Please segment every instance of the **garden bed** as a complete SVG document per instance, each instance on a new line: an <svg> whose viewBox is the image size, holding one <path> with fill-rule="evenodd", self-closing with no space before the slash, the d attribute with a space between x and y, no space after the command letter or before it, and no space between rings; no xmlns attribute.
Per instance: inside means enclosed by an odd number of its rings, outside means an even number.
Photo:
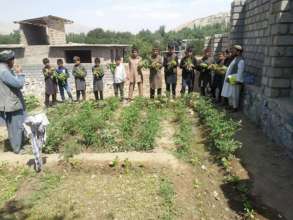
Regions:
<svg viewBox="0 0 293 220"><path fill-rule="evenodd" d="M48 116L50 123L48 130L48 134L47 143L44 149L44 153L64 153L65 156L70 156L82 152L116 152L139 151L148 151L154 149L154 142L159 130L159 124L162 113L162 111L156 107L154 103L143 98L137 98L132 103L125 107L115 98L109 98L102 103L98 103L91 101L84 102L80 104L64 104L60 105L56 108L49 111Z"/></svg>
<svg viewBox="0 0 293 220"><path fill-rule="evenodd" d="M132 103L125 105L113 97L102 102L89 101L80 103L65 103L49 110L48 115L50 122L48 130L48 141L44 149L46 160L44 172L37 174L26 168L13 167L11 162L0 166L0 217L4 219L188 219L254 219L267 219L258 214L249 196L249 184L246 177L240 177L231 171L235 164L240 165L233 155L241 144L233 138L239 128L240 124L229 119L227 115L216 110L208 100L196 97L186 97L174 101L166 98L157 99L153 101L142 98L135 99ZM23 160L16 158L13 162L18 161L19 165L27 163L29 155L23 155Z"/></svg>

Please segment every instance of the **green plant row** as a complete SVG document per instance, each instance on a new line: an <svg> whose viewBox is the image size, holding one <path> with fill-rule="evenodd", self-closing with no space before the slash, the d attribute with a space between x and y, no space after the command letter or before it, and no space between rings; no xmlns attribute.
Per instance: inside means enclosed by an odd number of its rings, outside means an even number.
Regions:
<svg viewBox="0 0 293 220"><path fill-rule="evenodd" d="M209 129L209 138L218 152L221 158L227 158L231 155L235 153L235 151L241 147L242 145L240 142L234 139L235 133L239 130L241 126L241 122L236 122L228 118L224 112L221 112L215 108L209 99L202 97L200 97L194 101L193 104L194 109L198 112L200 118Z"/></svg>
<svg viewBox="0 0 293 220"><path fill-rule="evenodd" d="M176 105L175 109L176 119L179 125L179 128L175 135L175 142L177 150L178 153L183 154L187 154L191 151L190 150L192 138L192 124L188 116L188 112L186 107L183 101L185 100L180 100Z"/></svg>
<svg viewBox="0 0 293 220"><path fill-rule="evenodd" d="M141 128L139 130L138 139L137 137L138 142L136 145L136 150L142 151L141 150L145 151L150 150L154 148L155 139L160 127L159 125L160 113L154 106L150 105L147 110L147 115L145 121L141 124Z"/></svg>
<svg viewBox="0 0 293 220"><path fill-rule="evenodd" d="M140 118L142 109L144 107L145 103L145 102L144 98L140 97L138 97L127 107L123 109L123 111L121 114L121 123L120 130L124 139L126 139L132 136L133 134L135 125L137 124Z"/></svg>
<svg viewBox="0 0 293 220"><path fill-rule="evenodd" d="M107 99L105 104L102 108L97 108L97 103L89 101L83 103L79 106L71 104L66 104L58 106L50 115L49 113L49 119L51 123L48 129L48 136L46 144L44 150L46 153L59 152L62 145L67 141L67 145L65 143L65 149L69 150L69 149L73 150L75 144L79 146L83 145L87 147L96 148L102 146L106 140L102 134L105 134L104 130L107 129L107 120L109 120L119 105L119 100L114 97L114 98ZM74 136L74 140L78 139L80 143L75 143L72 141L68 143L68 140ZM71 146L67 146L68 144Z"/></svg>

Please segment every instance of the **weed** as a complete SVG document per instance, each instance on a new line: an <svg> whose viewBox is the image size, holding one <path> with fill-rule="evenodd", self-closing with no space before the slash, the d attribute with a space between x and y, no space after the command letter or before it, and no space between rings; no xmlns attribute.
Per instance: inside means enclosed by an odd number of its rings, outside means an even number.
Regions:
<svg viewBox="0 0 293 220"><path fill-rule="evenodd" d="M35 109L40 106L39 100L37 99L38 98L32 95L27 95L29 96L25 96L24 98L26 109L29 112Z"/></svg>
<svg viewBox="0 0 293 220"><path fill-rule="evenodd" d="M110 167L113 167L114 168L118 166L119 164L119 158L117 155L114 160L110 163Z"/></svg>
<svg viewBox="0 0 293 220"><path fill-rule="evenodd" d="M130 162L128 158L126 158L123 162L122 167L123 167L126 174L128 174L133 166L132 165L131 160Z"/></svg>

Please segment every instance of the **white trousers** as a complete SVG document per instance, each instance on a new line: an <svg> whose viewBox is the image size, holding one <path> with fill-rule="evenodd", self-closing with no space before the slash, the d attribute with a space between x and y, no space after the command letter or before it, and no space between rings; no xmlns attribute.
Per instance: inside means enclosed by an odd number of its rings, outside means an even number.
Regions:
<svg viewBox="0 0 293 220"><path fill-rule="evenodd" d="M232 87L232 88L230 96L228 97L229 103L229 105L233 107L233 108L237 108L239 107L240 99L241 85L234 85L230 87Z"/></svg>

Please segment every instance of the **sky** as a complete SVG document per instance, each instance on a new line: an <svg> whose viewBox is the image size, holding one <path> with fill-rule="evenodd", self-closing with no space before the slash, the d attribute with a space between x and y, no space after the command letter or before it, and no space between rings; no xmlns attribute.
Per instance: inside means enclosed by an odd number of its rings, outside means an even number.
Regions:
<svg viewBox="0 0 293 220"><path fill-rule="evenodd" d="M129 31L135 33L142 29L157 30L160 25L165 25L168 30L172 29L183 23L190 21L197 18L204 17L221 12L226 12L230 11L230 7L232 0L52 0L48 1L34 0L1 0L0 24L10 24L14 21L43 16L52 15L64 17L74 21L76 29L90 29L100 27L107 30L124 31Z"/></svg>

